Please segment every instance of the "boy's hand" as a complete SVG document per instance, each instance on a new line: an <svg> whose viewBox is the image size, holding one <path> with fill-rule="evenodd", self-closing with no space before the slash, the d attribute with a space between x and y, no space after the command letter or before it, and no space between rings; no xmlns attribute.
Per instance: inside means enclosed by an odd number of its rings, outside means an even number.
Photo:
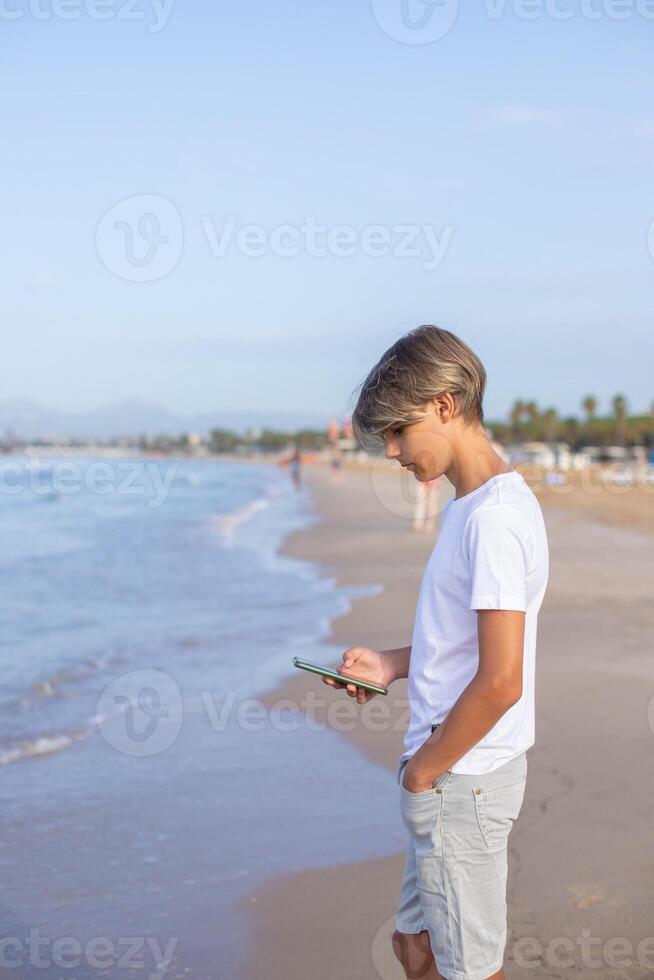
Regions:
<svg viewBox="0 0 654 980"><path fill-rule="evenodd" d="M386 687L395 679L391 669L391 665L384 654L367 648L355 647L346 651L343 655L343 662L335 669L340 673L350 674L354 676L359 676L364 680ZM344 685L348 695L357 699L358 703L364 704L376 696L376 693L357 687L354 682L340 681L324 676L323 682L340 690Z"/></svg>
<svg viewBox="0 0 654 980"><path fill-rule="evenodd" d="M428 764L426 770L424 756L423 745L413 755L406 764L402 778L402 785L408 792L418 793L432 788L434 781L440 777L441 772L429 771ZM442 736L443 731L442 726L432 733L428 741L432 747Z"/></svg>
<svg viewBox="0 0 654 980"><path fill-rule="evenodd" d="M413 756L406 765L402 778L402 787L411 793L418 793L433 788L433 782L443 773L426 773L418 767L418 762L414 763Z"/></svg>

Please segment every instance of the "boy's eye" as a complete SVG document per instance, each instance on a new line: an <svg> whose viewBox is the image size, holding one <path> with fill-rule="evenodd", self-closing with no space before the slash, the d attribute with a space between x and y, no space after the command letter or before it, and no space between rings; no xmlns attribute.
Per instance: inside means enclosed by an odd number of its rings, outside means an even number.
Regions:
<svg viewBox="0 0 654 980"><path fill-rule="evenodd" d="M402 425L401 427L397 427L394 431L395 434L399 434L403 429Z"/></svg>

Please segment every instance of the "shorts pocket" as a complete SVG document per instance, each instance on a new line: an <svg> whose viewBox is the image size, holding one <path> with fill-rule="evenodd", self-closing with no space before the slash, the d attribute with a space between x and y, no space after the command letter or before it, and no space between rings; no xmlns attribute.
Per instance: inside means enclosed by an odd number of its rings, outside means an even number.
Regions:
<svg viewBox="0 0 654 980"><path fill-rule="evenodd" d="M481 834L487 848L493 850L500 849L506 846L507 840L512 827L520 812L526 787L526 777L501 787L486 788L482 786L474 787L471 791L473 795L478 825Z"/></svg>
<svg viewBox="0 0 654 980"><path fill-rule="evenodd" d="M398 782L404 798L411 800L415 800L428 799L437 796L436 789L440 789L446 785L454 774L449 770L439 776L434 783L432 787L426 790L418 792L412 792L406 789L403 785L403 779L406 765L402 767L398 777Z"/></svg>

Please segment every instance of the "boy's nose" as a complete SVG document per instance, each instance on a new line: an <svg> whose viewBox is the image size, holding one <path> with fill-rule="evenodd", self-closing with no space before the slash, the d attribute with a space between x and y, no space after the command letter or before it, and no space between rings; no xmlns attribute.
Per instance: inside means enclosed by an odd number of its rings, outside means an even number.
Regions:
<svg viewBox="0 0 654 980"><path fill-rule="evenodd" d="M385 455L388 460L396 458L399 455L399 451L394 441L389 438L386 443L385 450Z"/></svg>

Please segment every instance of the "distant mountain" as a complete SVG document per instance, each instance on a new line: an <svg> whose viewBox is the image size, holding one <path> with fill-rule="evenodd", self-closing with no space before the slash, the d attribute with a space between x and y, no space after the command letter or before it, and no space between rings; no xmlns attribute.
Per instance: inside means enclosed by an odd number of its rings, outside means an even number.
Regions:
<svg viewBox="0 0 654 980"><path fill-rule="evenodd" d="M261 427L292 431L302 428L326 428L328 418L318 413L295 414L271 411L217 409L213 412L184 416L174 413L157 403L138 399L118 401L81 413L65 412L48 408L28 399L0 400L0 437L9 430L18 438L72 437L106 439L121 436L172 434L195 432L202 435L214 428L225 428L244 435L248 428Z"/></svg>

